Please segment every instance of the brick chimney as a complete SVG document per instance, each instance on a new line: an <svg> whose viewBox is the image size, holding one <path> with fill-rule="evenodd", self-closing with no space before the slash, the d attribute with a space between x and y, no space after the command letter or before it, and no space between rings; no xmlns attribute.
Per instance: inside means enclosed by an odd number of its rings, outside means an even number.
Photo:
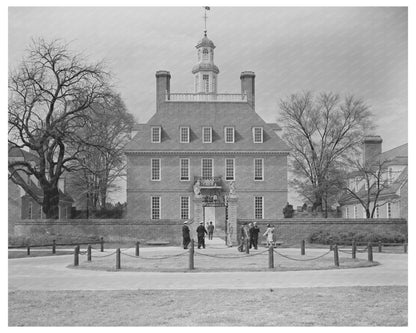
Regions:
<svg viewBox="0 0 416 333"><path fill-rule="evenodd" d="M249 104L250 105L251 105L254 110L255 108L255 73L251 71L245 71L240 74L241 85L241 93L247 95L247 100Z"/></svg>
<svg viewBox="0 0 416 333"><path fill-rule="evenodd" d="M372 135L370 136L365 136L363 142L363 162L364 164L370 162L370 161L375 159L376 157L382 153L382 139L380 136L376 135Z"/></svg>
<svg viewBox="0 0 416 333"><path fill-rule="evenodd" d="M169 97L170 91L170 80L171 76L169 71L161 70L156 72L156 111L159 111L159 109L162 103L164 103L166 99L166 95L168 95Z"/></svg>

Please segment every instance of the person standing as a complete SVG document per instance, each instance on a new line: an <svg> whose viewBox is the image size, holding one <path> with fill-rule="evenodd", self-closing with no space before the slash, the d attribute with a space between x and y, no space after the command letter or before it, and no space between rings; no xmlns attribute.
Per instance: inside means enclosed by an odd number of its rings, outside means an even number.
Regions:
<svg viewBox="0 0 416 333"><path fill-rule="evenodd" d="M268 246L273 245L273 241L274 227L273 227L269 224L268 223L267 228L266 232L262 235L267 237L266 242L267 240L267 247L270 247Z"/></svg>
<svg viewBox="0 0 416 333"><path fill-rule="evenodd" d="M254 246L253 241L253 223L249 223L248 229L249 243L249 249L250 249Z"/></svg>
<svg viewBox="0 0 416 333"><path fill-rule="evenodd" d="M187 224L189 222L185 221L183 227L182 226L183 243L183 248L186 250L191 240L190 237L190 230Z"/></svg>
<svg viewBox="0 0 416 333"><path fill-rule="evenodd" d="M259 227L258 227L256 222L254 222L253 225L252 232L251 230L252 238L252 242L255 250L256 249L257 251L258 245L258 236L260 231Z"/></svg>
<svg viewBox="0 0 416 333"><path fill-rule="evenodd" d="M240 230L240 242L241 242L238 248L238 249L240 252L244 252L247 240L249 236L248 234L248 230L247 223L243 224Z"/></svg>
<svg viewBox="0 0 416 333"><path fill-rule="evenodd" d="M205 234L207 234L207 231L203 224L203 222L200 222L200 223L196 230L198 239L198 249L200 249L201 245L204 249L205 247Z"/></svg>
<svg viewBox="0 0 416 333"><path fill-rule="evenodd" d="M213 233L215 228L212 222L213 221L211 221L208 226L207 228L208 230L208 239L211 240L213 239Z"/></svg>

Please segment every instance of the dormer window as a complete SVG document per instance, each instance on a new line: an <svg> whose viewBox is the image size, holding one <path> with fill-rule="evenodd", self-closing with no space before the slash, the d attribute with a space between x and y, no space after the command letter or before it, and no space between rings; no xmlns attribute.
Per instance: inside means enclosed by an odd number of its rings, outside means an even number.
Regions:
<svg viewBox="0 0 416 333"><path fill-rule="evenodd" d="M212 128L210 127L203 127L202 131L203 143L212 143Z"/></svg>
<svg viewBox="0 0 416 333"><path fill-rule="evenodd" d="M225 138L225 142L228 143L233 143L235 142L234 131L234 127L225 127L225 131L224 129L225 135L224 133Z"/></svg>
<svg viewBox="0 0 416 333"><path fill-rule="evenodd" d="M154 143L160 143L161 141L161 127L159 126L153 126L155 127L151 127L151 142Z"/></svg>
<svg viewBox="0 0 416 333"><path fill-rule="evenodd" d="M190 133L190 128L188 127L180 127L180 143L189 143Z"/></svg>
<svg viewBox="0 0 416 333"><path fill-rule="evenodd" d="M263 128L261 127L254 127L253 130L253 142L256 143L263 143Z"/></svg>

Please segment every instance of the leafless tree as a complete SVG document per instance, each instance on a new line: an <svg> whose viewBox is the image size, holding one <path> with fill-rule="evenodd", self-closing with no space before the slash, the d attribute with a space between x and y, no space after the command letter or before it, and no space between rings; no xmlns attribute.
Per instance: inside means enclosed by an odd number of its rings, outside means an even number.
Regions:
<svg viewBox="0 0 416 333"><path fill-rule="evenodd" d="M42 205L46 218L58 218L59 191L58 182L63 173L71 171L78 167L78 160L86 145L88 138L81 137L79 129L90 123L89 111L91 106L107 96L109 75L101 63L89 64L80 54L74 54L68 49L68 45L58 40L50 42L41 39L33 41L27 52L27 56L18 69L11 71L9 78L9 104L8 109L9 131L9 143L12 147L30 149L38 158L38 162L34 164L26 161L16 161L9 163L9 173L12 180L27 191L29 186L16 175L21 174L33 176L38 180L44 196L33 198Z"/></svg>
<svg viewBox="0 0 416 333"><path fill-rule="evenodd" d="M293 161L292 170L298 178L299 191L302 196L306 193L305 189L309 186L309 200L313 203L313 208L322 207L323 200L326 195L327 197L331 173L350 155L356 153L356 149L359 145L366 130L371 128L371 113L363 101L350 96L341 99L339 95L331 93L322 93L315 98L311 92L292 95L280 102L280 120L284 129L283 137L292 150L291 157Z"/></svg>
<svg viewBox="0 0 416 333"><path fill-rule="evenodd" d="M109 191L116 187L115 181L125 176L126 163L123 149L125 145L129 140L135 121L133 116L127 112L125 105L119 95L114 94L101 103L95 103L91 112L91 119L93 120L81 129L81 136L89 135L89 144L84 150L80 159L82 169L74 174L71 183L72 192L79 197L86 200L86 205L94 210L102 209L106 207L108 195Z"/></svg>
<svg viewBox="0 0 416 333"><path fill-rule="evenodd" d="M358 184L364 183L364 186L359 187L353 186L345 186L344 189L349 196L359 201L366 213L366 218L373 218L377 207L383 206L379 202L380 195L389 185L389 180L386 176L387 167L389 160L376 160L366 163L362 163L358 161L351 161L352 172L347 174L347 177Z"/></svg>

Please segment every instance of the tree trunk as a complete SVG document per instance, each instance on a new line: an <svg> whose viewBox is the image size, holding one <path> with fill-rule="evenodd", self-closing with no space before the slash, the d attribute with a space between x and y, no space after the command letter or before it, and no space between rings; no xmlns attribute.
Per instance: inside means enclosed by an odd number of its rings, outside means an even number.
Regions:
<svg viewBox="0 0 416 333"><path fill-rule="evenodd" d="M43 189L44 193L43 198L43 210L45 214L47 219L59 219L59 191L57 187L49 187Z"/></svg>

